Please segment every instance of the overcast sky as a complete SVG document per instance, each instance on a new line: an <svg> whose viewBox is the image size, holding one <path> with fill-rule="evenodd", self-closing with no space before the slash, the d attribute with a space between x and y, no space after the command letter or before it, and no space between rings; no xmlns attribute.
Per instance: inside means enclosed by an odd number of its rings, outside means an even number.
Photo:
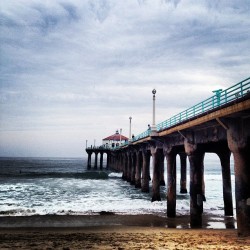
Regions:
<svg viewBox="0 0 250 250"><path fill-rule="evenodd" d="M96 140L96 145L101 144L101 139L115 133L116 129L122 129L124 135L129 136L129 116L132 116L132 132L136 135L146 130L148 123L152 123L152 89L156 88L156 124L211 96L213 90L220 88L224 89L248 77L250 72L250 0L199 0L93 0L14 0L10 1L0 0L1 49L0 54L0 156L83 156L86 142L90 145Z"/></svg>

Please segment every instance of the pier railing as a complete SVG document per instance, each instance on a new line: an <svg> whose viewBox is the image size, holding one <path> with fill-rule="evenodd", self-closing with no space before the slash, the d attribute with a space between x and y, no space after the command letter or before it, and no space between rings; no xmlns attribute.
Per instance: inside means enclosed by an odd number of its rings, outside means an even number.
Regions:
<svg viewBox="0 0 250 250"><path fill-rule="evenodd" d="M112 148L112 147L106 145L103 145L99 146L90 146L85 149L87 150L108 150Z"/></svg>
<svg viewBox="0 0 250 250"><path fill-rule="evenodd" d="M158 132L162 131L181 123L192 119L203 114L205 114L222 106L238 100L245 97L246 95L250 95L250 77L224 90L218 89L220 90L213 91L215 94L209 98L193 106L162 122L156 125L157 131ZM132 142L134 142L147 137L151 136L151 130L147 128L147 130L132 138ZM129 142L127 141L121 145L113 147L112 148L103 146L99 147L99 149L104 149L115 150L120 148L129 144ZM93 149L91 146L87 149Z"/></svg>
<svg viewBox="0 0 250 250"><path fill-rule="evenodd" d="M161 131L176 125L180 123L194 118L199 115L204 114L208 112L221 106L237 100L243 97L248 94L250 95L250 77L224 90L218 90L213 92L216 94L207 99L197 104L192 107L187 109L168 119L156 125L157 129L157 133ZM132 141L137 141L146 137L150 136L150 130L146 130L133 138Z"/></svg>

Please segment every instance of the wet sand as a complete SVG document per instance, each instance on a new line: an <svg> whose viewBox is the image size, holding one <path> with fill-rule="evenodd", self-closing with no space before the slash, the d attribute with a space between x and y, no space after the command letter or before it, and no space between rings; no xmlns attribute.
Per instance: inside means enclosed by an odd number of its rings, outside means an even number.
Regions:
<svg viewBox="0 0 250 250"><path fill-rule="evenodd" d="M185 229L190 228L190 219L189 215L179 215L174 218L167 218L166 216L150 215L121 215L104 212L97 215L50 215L18 216L0 216L0 228L11 228L48 227L46 228L55 227L80 227L103 226L128 226L151 227L157 227L172 228ZM213 228L218 229L234 229L236 223L234 217L222 217L214 216L203 214L203 229L211 229Z"/></svg>
<svg viewBox="0 0 250 250"><path fill-rule="evenodd" d="M238 238L236 229L210 229L206 228L200 229L191 229L187 227L188 221L188 217L179 218L173 219L170 224L169 219L151 215L112 215L111 214L98 216L42 216L20 217L0 217L0 249L116 249L120 250L125 249L250 249L250 238Z"/></svg>

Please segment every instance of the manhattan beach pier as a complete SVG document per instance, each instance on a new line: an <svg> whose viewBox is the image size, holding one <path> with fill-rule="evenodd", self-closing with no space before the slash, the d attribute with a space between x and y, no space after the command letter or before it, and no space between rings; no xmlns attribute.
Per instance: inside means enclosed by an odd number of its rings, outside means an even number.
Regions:
<svg viewBox="0 0 250 250"><path fill-rule="evenodd" d="M135 136L131 136L131 116L129 138L123 136L117 130L115 135L100 146L86 147L86 151L88 155L88 168L91 169L91 155L95 154L94 169L103 168L103 155L107 154L107 167L123 173L122 178L143 192L151 192L152 202L161 200L160 191L160 186L165 184L163 172L167 171L167 205L166 210L167 216L171 218L176 217L176 156L180 157L181 168L180 193L187 193L187 185L189 185L190 201L190 228L198 228L202 226L203 203L205 199L204 166L204 157L206 153L214 153L218 155L221 165L223 191L224 209L225 216L233 216L232 188L231 184L230 157L232 153L234 161L236 210L238 236L250 236L250 77L224 90L221 89L214 91L214 95L205 100L158 124L155 124L155 106L156 90L152 90L153 98L153 117L151 126L145 131ZM152 191L149 187L150 177L149 173L150 159L153 168L152 185ZM187 159L189 160L190 170L190 183L187 183ZM167 162L167 169L164 169L164 158ZM98 165L98 155L100 155L100 160Z"/></svg>

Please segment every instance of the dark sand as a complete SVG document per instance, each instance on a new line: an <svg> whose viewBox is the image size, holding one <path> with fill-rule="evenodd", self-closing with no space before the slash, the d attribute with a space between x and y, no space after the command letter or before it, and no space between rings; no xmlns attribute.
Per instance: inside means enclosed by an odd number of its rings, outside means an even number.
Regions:
<svg viewBox="0 0 250 250"><path fill-rule="evenodd" d="M188 215L179 215L174 218L170 218L154 215L121 215L103 212L102 215L48 215L40 216L42 215L28 216L4 216L0 217L0 228L11 228L47 227L79 227L102 226L128 226L151 227L157 227L172 228L185 229L190 228L190 219ZM216 228L217 229L224 229L226 228L231 229L235 229L235 219L232 217L222 217L208 216L203 213L203 228L206 229Z"/></svg>
<svg viewBox="0 0 250 250"><path fill-rule="evenodd" d="M250 238L238 238L236 229L208 229L206 226L213 224L213 219L204 217L204 229L189 229L189 216L183 216L171 219L150 215L97 215L95 216L42 216L20 217L0 217L0 249L120 249L118 250L127 249L250 249Z"/></svg>

